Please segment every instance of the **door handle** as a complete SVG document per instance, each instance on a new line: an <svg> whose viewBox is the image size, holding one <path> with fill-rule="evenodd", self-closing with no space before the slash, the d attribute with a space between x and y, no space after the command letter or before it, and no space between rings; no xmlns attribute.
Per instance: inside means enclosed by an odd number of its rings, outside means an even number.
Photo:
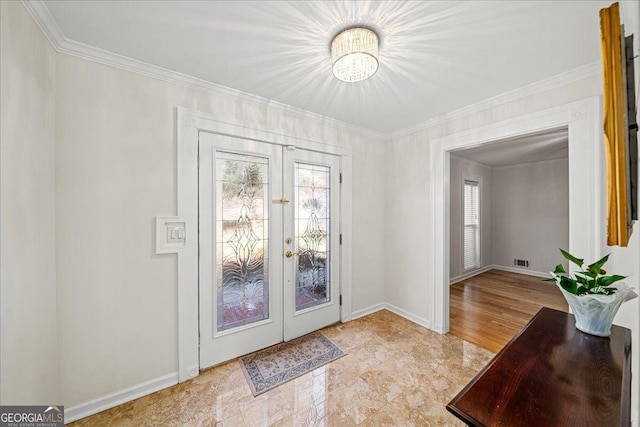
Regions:
<svg viewBox="0 0 640 427"><path fill-rule="evenodd" d="M289 258L293 257L295 255L300 255L300 251L293 252L289 250L290 251L286 251L285 254L286 257Z"/></svg>

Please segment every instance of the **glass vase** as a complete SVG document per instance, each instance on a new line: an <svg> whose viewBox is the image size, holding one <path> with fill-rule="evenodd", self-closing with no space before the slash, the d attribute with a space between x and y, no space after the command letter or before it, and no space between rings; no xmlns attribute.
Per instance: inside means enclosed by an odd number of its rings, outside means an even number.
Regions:
<svg viewBox="0 0 640 427"><path fill-rule="evenodd" d="M615 316L621 304L638 296L633 289L624 283L618 283L613 286L618 289L614 294L608 295L585 295L577 296L567 292L558 284L558 286L568 303L575 317L575 325L577 329L585 333L601 337L608 337L611 333L611 326Z"/></svg>

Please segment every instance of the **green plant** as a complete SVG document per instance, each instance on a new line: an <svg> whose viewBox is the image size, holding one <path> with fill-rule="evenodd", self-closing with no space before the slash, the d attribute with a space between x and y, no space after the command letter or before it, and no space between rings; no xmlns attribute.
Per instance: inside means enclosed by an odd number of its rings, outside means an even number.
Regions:
<svg viewBox="0 0 640 427"><path fill-rule="evenodd" d="M625 278L627 276L613 275L606 276L606 271L602 268L609 258L609 254L583 269L584 259L577 258L560 248L560 251L564 257L566 259L579 267L581 271L576 271L573 276L567 273L561 263L556 266L551 279L546 279L543 281L555 281L567 292L578 296L582 295L591 294L611 295L618 289L610 286L614 283Z"/></svg>

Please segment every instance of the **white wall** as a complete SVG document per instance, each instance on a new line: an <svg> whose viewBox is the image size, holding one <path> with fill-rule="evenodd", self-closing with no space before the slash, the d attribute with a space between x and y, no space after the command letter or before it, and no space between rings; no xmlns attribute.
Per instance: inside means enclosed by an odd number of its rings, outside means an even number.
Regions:
<svg viewBox="0 0 640 427"><path fill-rule="evenodd" d="M568 158L493 168L492 226L493 234L493 264L513 268L513 258L530 260L528 270L544 274L552 270L562 260L558 247L568 251L569 243L569 189Z"/></svg>
<svg viewBox="0 0 640 427"><path fill-rule="evenodd" d="M479 111L443 117L429 125L395 134L385 146L321 123L303 120L266 109L61 54L57 56L57 69L47 71L56 58L17 2L1 2L2 26L2 194L1 200L2 256L2 403L13 403L4 397L7 390L27 403L55 398L55 352L33 352L37 345L55 349L55 311L49 303L56 298L57 278L60 404L73 405L177 371L176 308L176 256L155 256L153 250L153 216L175 213L175 130L173 107L178 106L215 113L228 118L284 129L302 137L351 144L353 156L354 217L353 308L357 310L386 301L426 322L433 317L433 284L429 278L431 208L429 204L429 140L602 93L600 76L592 76L530 96L524 87L515 98ZM637 227L629 248L613 250L611 266L617 272L633 275L628 282L638 287L640 244ZM638 340L640 303L638 299L623 306L617 320L633 329L635 344ZM627 27L632 19L636 35L640 34L637 2L624 2L623 13ZM15 321L13 307L41 309L35 318L30 314ZM53 88L56 87L56 149L52 149ZM56 158L55 234L52 224L54 154ZM24 224L34 225L28 239L16 235ZM20 182L8 187L6 176L21 176ZM15 278L34 287L16 288ZM634 376L634 396L639 396L638 378ZM634 372L638 371L638 351L634 351ZM29 159L20 169L16 160ZM38 263L23 269L36 256ZM57 75L55 86L47 79ZM637 418L637 398L633 407ZM25 117L38 118L27 123Z"/></svg>
<svg viewBox="0 0 640 427"><path fill-rule="evenodd" d="M429 205L431 172L429 143L435 139L465 131L471 132L481 126L490 126L501 121L601 94L602 90L601 75L584 78L550 90L527 96L527 87L521 90L522 98L513 93L509 98L516 100L484 108L450 115L450 119L442 117L430 126L424 126L395 135L387 146L387 183L386 188L387 206L386 217L394 219L385 223L386 264L386 299L388 303L411 314L415 318L424 319L424 323L435 326L435 307L433 299L436 284L432 281L429 273L434 267L425 261L432 259L430 244L435 237L431 235L432 209ZM638 224L628 248L600 248L603 253L612 252L608 271L631 276L626 280L632 287L639 288L640 242ZM640 320L640 298L623 305L614 323L631 328L634 343L639 342ZM638 423L638 405L640 393L640 380L634 375L632 387L632 419ZM638 351L633 351L633 372L639 371ZM599 231L604 241L604 223Z"/></svg>
<svg viewBox="0 0 640 427"><path fill-rule="evenodd" d="M57 70L56 221L57 233L61 401L69 407L177 371L177 275L175 255L155 255L153 220L157 214L176 214L176 148L174 114L176 106L215 114L220 117L283 130L291 135L321 141L351 145L353 161L353 309L357 310L383 302L384 292L384 173L384 144L319 121L295 118L254 103L243 103L60 53Z"/></svg>
<svg viewBox="0 0 640 427"><path fill-rule="evenodd" d="M430 298L434 293L434 284L427 273L433 266L425 265L425 260L433 259L428 242L433 240L430 229L433 214L429 205L430 192L430 173L429 142L438 138L496 123L511 118L565 104L603 93L601 75L586 77L549 90L529 95L528 88L519 89L503 103L447 115L424 125L398 133L392 137L387 147L386 215L389 220L385 223L386 264L386 300L391 304L429 322L434 318L434 305ZM628 248L602 248L603 252L612 252L609 271L629 275L628 283L638 289L640 285L640 226L636 224L635 231ZM622 306L615 323L632 329L633 343L640 343L640 297ZM634 32L636 45L634 52L638 52L638 43L640 39L640 4L636 2L623 2L622 7L622 17L628 32ZM639 376L634 374L632 388L632 419L638 424L640 385ZM633 351L633 373L640 370L638 351ZM637 57L635 63L637 89L640 64Z"/></svg>
<svg viewBox="0 0 640 427"><path fill-rule="evenodd" d="M352 308L354 312L385 302L385 270L386 266L385 257L384 225L386 221L385 212L386 200L384 191L386 160L384 156L385 150L383 143L374 144L361 138L351 138L353 180L352 193L352 228L353 252L352 261L353 269Z"/></svg>
<svg viewBox="0 0 640 427"><path fill-rule="evenodd" d="M390 304L413 315L427 325L432 312L428 289L431 289L429 267L427 263L429 256L429 236L423 232L428 228L430 218L428 194L429 180L429 147L427 143L414 143L397 140L393 140L386 144L385 219L384 229L385 253L385 301Z"/></svg>
<svg viewBox="0 0 640 427"><path fill-rule="evenodd" d="M434 286L429 276L422 272L431 270L430 266L425 266L425 260L431 259L430 243L433 238L431 234L432 209L429 205L430 191L430 174L429 143L434 139L488 125L526 114L565 104L599 94L601 90L601 76L588 76L576 81L528 96L527 87L520 90L522 96L513 95L514 100L488 107L478 111L453 115L451 119L441 118L432 125L406 131L395 135L387 146L387 166L385 242L387 248L386 287L386 300L391 304L429 321L434 315L434 304L430 297L434 292Z"/></svg>
<svg viewBox="0 0 640 427"><path fill-rule="evenodd" d="M56 316L54 173L55 154L54 145L55 121L55 52L20 2L1 1L0 6L0 138L1 142L0 157L0 233L1 237L0 260L0 405L58 404L58 382Z"/></svg>
<svg viewBox="0 0 640 427"><path fill-rule="evenodd" d="M450 277L452 281L464 274L463 263L464 250L463 241L463 214L464 210L463 199L463 186L465 177L477 177L481 179L480 197L481 205L480 217L481 223L480 231L481 239L481 268L493 264L492 231L492 199L494 194L492 168L485 165L451 155L450 160Z"/></svg>

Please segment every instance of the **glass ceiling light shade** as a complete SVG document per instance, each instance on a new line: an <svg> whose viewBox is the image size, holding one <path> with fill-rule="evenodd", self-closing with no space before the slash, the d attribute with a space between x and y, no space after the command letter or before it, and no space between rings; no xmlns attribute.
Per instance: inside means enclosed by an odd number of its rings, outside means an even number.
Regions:
<svg viewBox="0 0 640 427"><path fill-rule="evenodd" d="M331 43L331 52L333 67L333 74L340 80L346 82L358 82L366 79L375 74L378 68L378 53L379 39L375 32L365 28L351 28L340 33L335 37Z"/></svg>

